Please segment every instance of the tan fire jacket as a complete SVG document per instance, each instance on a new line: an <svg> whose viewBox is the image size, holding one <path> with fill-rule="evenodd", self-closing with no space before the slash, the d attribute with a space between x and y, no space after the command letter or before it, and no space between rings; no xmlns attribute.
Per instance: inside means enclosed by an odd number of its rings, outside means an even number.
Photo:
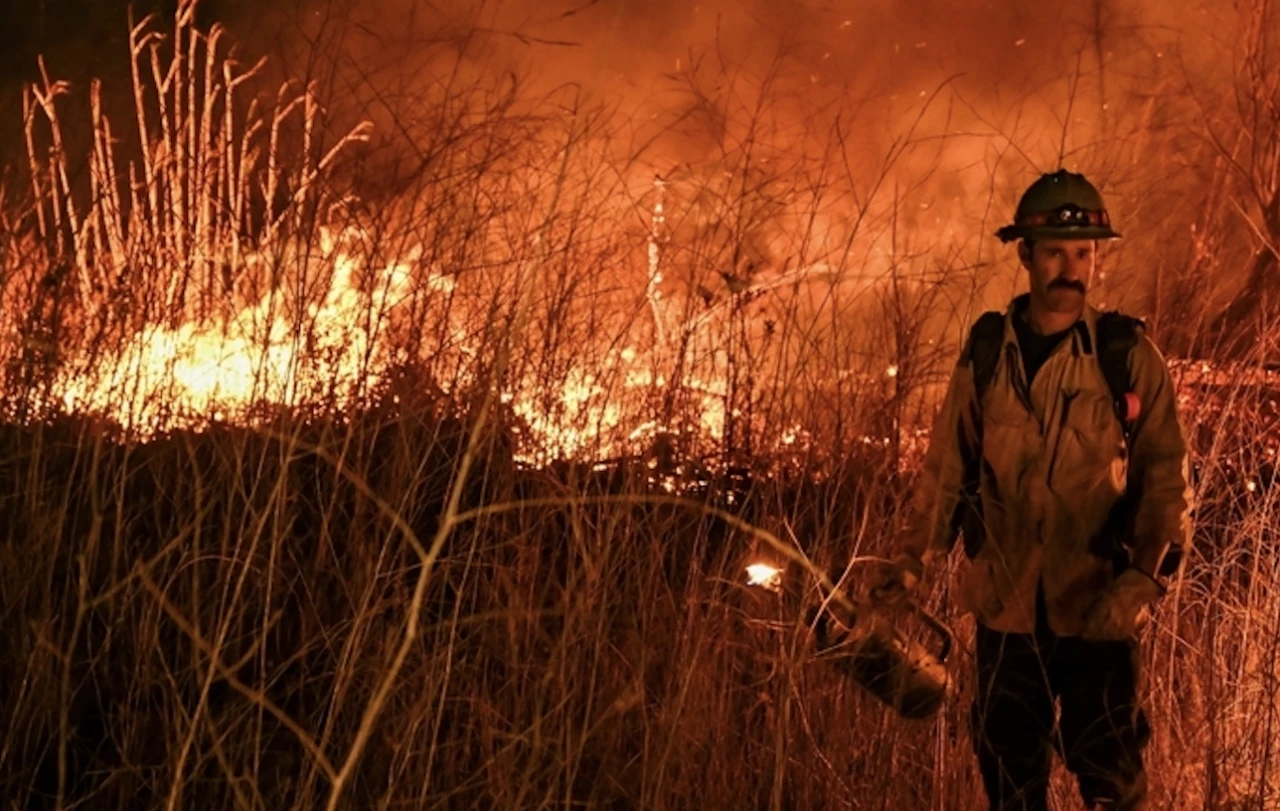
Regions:
<svg viewBox="0 0 1280 811"><path fill-rule="evenodd" d="M1089 606L1113 578L1112 563L1103 550L1104 522L1127 486L1139 488L1132 544L1132 565L1154 574L1170 543L1190 546L1192 497L1185 439L1176 414L1175 390L1162 355L1144 334L1130 355L1131 378L1141 406L1128 450L1107 383L1095 355L1097 310L1090 307L1040 369L1029 390L1011 317L1025 305L1025 295L1007 312L1000 360L979 409L967 349L953 374L931 438L906 532L905 551L925 564L934 556L949 552L959 533L953 517L967 474L977 476L985 535L960 588L962 607L990 629L1025 634L1034 630L1037 584L1042 580L1050 627L1061 636L1079 635Z"/></svg>

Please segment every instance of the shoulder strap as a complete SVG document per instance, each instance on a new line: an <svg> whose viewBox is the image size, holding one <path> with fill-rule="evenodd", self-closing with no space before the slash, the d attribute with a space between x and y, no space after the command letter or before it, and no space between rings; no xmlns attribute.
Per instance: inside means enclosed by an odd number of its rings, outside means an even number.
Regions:
<svg viewBox="0 0 1280 811"><path fill-rule="evenodd" d="M997 311L988 311L978 318L971 327L961 363L969 365L973 372L976 402L980 411L982 397L992 381L999 360L1003 342L1004 314ZM960 532L966 556L971 560L977 555L986 539L986 531L978 489L980 475L977 463L972 461L966 467L964 485L952 519L952 528ZM981 433L981 421L976 429Z"/></svg>
<svg viewBox="0 0 1280 811"><path fill-rule="evenodd" d="M970 330L967 359L973 369L975 389L979 402L994 376L998 363L1003 340L1004 314L997 311L987 311L973 325Z"/></svg>
<svg viewBox="0 0 1280 811"><path fill-rule="evenodd" d="M1098 344L1096 356L1113 399L1116 414L1122 428L1126 445L1132 450L1133 434L1138 419L1145 404L1141 403L1133 386L1129 364L1130 355L1146 327L1143 321L1116 311L1108 311L1099 315L1096 326ZM1113 564L1117 573L1130 565L1130 550L1134 533L1134 524L1142 483L1131 480L1125 496L1118 501L1108 519L1109 533L1118 541L1112 552ZM1169 576L1175 571L1182 554L1181 547L1175 544L1170 546L1161 563L1158 575Z"/></svg>
<svg viewBox="0 0 1280 811"><path fill-rule="evenodd" d="M1118 417L1124 429L1126 440L1130 438L1133 425L1140 412L1141 405L1131 401L1136 397L1133 390L1128 360L1130 353L1137 344L1144 322L1140 320L1116 311L1106 311L1099 316L1096 327L1098 339L1097 355L1098 361L1111 393Z"/></svg>

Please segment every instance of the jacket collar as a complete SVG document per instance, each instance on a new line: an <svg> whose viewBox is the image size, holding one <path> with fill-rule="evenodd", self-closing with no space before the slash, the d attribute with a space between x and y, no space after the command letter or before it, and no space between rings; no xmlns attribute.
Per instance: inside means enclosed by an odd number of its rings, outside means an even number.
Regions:
<svg viewBox="0 0 1280 811"><path fill-rule="evenodd" d="M1075 355L1092 355L1097 344L1097 321L1101 312L1087 302L1081 316L1071 328L1072 333L1069 337L1072 341ZM1016 335L1013 318L1019 318L1029 304L1030 296L1028 292L1015 297L1005 315L1004 335L1003 342L1005 346L1017 346Z"/></svg>

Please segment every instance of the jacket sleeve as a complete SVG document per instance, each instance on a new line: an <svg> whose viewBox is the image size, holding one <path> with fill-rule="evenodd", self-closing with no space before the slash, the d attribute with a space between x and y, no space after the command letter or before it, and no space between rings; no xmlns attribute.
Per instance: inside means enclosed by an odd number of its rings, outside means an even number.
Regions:
<svg viewBox="0 0 1280 811"><path fill-rule="evenodd" d="M955 543L960 527L958 507L966 485L976 485L980 460L979 413L970 358L970 347L966 346L951 376L942 406L935 420L920 475L908 511L902 552L916 562L920 569L936 556L947 554Z"/></svg>
<svg viewBox="0 0 1280 811"><path fill-rule="evenodd" d="M1155 575L1166 552L1172 544L1188 549L1192 538L1191 512L1194 501L1189 468L1187 445L1177 412L1176 392L1164 358L1149 338L1142 334L1130 356L1131 378L1141 406L1132 434L1129 484L1137 489L1133 534L1132 565L1149 575Z"/></svg>

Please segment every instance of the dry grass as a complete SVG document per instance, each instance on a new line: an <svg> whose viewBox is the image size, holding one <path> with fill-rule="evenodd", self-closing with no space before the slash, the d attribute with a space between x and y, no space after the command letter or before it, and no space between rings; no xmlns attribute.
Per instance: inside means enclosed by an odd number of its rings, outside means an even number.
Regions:
<svg viewBox="0 0 1280 811"><path fill-rule="evenodd" d="M368 131L326 135L322 106L306 89L283 88L273 109L258 106L254 75L223 59L221 32L199 33L186 3L163 43L146 20L132 28L139 151L122 156L92 88L93 143L82 183L59 139L64 87L47 78L27 96L31 192L1 205L6 426L0 434L0 792L13 808L720 808L965 809L980 797L964 724L972 664L962 644L955 661L957 695L931 723L901 723L814 654L801 606L743 585L743 566L778 540L824 572L885 551L922 439L917 427L982 289L983 262L912 241L885 178L919 146L908 129L864 196L847 170L847 131L827 129L816 152L799 150L760 97L718 107L727 123L714 161L635 190L608 116L575 97L445 88L416 148L421 166L372 212L351 197ZM1217 382L1184 379L1200 477L1199 544L1148 635L1156 808L1272 809L1280 792L1275 764L1280 595L1275 553L1275 382L1254 378L1280 330L1260 331L1255 354ZM315 315L344 256L358 269L370 348L356 378L376 370L378 385L338 393L316 351L297 355L298 395L221 421L161 412L144 441L100 414L59 415L57 387L68 369L91 376L145 324L218 323L247 302L265 300L296 329L294 346L313 351L326 324ZM415 285L395 306L373 307L376 270L400 261ZM949 613L950 571L938 573L930 601L967 638L970 623ZM1185 291L1199 264L1155 292ZM1072 788L1060 773L1054 789L1070 808ZM868 246L892 234L888 258Z"/></svg>

